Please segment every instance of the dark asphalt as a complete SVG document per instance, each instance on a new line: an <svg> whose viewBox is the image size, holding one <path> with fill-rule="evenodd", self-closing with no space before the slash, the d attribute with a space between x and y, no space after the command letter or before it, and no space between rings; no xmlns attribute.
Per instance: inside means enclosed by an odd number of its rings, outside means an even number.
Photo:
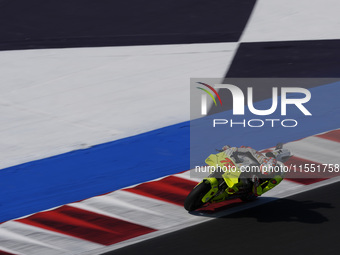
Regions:
<svg viewBox="0 0 340 255"><path fill-rule="evenodd" d="M248 77L253 78L270 77L305 78L340 77L340 71L339 67L340 59L340 40L312 40L308 41L287 41L267 42L245 43L241 43L229 69L226 77Z"/></svg>
<svg viewBox="0 0 340 255"><path fill-rule="evenodd" d="M227 42L237 42L241 35L255 4L256 0L209 0L150 0L146 1L132 0L117 1L107 0L96 1L92 0L61 0L57 1L49 0L36 0L32 1L20 0L0 0L0 50L77 47L121 46L136 45L196 43Z"/></svg>
<svg viewBox="0 0 340 255"><path fill-rule="evenodd" d="M340 244L339 236L340 222L339 214L340 204L340 182L306 192L237 213L194 226L110 252L104 254L126 255L155 254L169 255L194 254L264 254L306 254L310 255L331 254L339 254Z"/></svg>

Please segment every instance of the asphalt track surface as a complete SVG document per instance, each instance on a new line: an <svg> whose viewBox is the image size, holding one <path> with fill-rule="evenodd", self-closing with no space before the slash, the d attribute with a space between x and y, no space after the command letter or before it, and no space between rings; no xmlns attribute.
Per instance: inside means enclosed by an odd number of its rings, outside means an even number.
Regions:
<svg viewBox="0 0 340 255"><path fill-rule="evenodd" d="M144 1L136 0L115 1L105 0L101 1L85 0L61 0L57 1L49 0L36 0L32 2L23 0L0 0L0 23L7 26L0 26L0 50L51 48L90 47L109 46L145 45L166 44L193 43L228 42L237 42L241 35L255 4L256 0L230 0L226 1L216 0L207 1L201 0L165 0L161 1L153 0Z"/></svg>
<svg viewBox="0 0 340 255"><path fill-rule="evenodd" d="M194 254L277 254L306 254L310 255L317 254L339 254L340 245L338 231L340 227L339 209L340 203L338 197L340 193L340 182L319 188L283 199L278 200L204 223L162 236L106 253L106 255L113 254L117 255L122 254L161 254L165 255Z"/></svg>

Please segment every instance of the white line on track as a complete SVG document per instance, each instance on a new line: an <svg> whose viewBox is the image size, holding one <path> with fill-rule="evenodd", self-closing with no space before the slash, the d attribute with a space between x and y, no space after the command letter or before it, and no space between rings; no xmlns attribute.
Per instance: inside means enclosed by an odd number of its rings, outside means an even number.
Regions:
<svg viewBox="0 0 340 255"><path fill-rule="evenodd" d="M71 206L108 216L116 218L133 223L158 230L172 227L186 222L193 218L193 216L185 213L184 209L180 206L136 194L122 190L118 190L104 196L100 196L85 200L81 202L69 204Z"/></svg>
<svg viewBox="0 0 340 255"><path fill-rule="evenodd" d="M11 248L12 253L19 254L17 253L24 254L73 254L75 250L81 252L104 247L103 245L98 244L74 237L66 235L56 232L14 221L9 221L2 224L0 230L0 236L2 233L5 237L0 240L0 249L3 250Z"/></svg>
<svg viewBox="0 0 340 255"><path fill-rule="evenodd" d="M298 141L290 142L284 145L286 146L284 147L294 152L294 156L309 160L316 162L327 164L339 164L339 160L338 157L340 153L340 143L329 140L311 136Z"/></svg>

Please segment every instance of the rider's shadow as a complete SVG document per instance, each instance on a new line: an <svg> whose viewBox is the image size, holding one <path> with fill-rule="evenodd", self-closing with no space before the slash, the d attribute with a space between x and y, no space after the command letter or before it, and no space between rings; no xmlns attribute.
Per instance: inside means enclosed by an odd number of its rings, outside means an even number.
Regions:
<svg viewBox="0 0 340 255"><path fill-rule="evenodd" d="M319 212L322 207L328 209L335 208L329 203L309 201L298 201L287 199L280 199L269 203L252 208L230 215L224 217L229 218L256 218L258 222L298 222L316 224L318 224L329 221L323 214Z"/></svg>

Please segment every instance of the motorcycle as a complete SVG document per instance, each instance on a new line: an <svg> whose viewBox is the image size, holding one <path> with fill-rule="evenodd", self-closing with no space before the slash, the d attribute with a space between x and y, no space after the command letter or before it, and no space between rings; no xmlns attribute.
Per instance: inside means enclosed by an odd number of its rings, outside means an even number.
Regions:
<svg viewBox="0 0 340 255"><path fill-rule="evenodd" d="M228 200L239 198L243 201L253 201L258 197L252 192L253 183L246 169L255 169L259 167L259 164L250 163L249 165L242 164L245 160L236 154L235 153L229 157L227 157L224 151L219 151L219 153L210 155L205 161L210 167L210 174L195 186L186 198L184 203L184 207L188 212L193 211L211 203L217 203ZM283 148L283 144L279 143L274 150L265 154L268 157L274 157L277 161L277 166L275 169L274 176L271 178L263 179L263 181L260 185L268 190L279 184L283 179L285 174L284 163L292 156L289 150Z"/></svg>

